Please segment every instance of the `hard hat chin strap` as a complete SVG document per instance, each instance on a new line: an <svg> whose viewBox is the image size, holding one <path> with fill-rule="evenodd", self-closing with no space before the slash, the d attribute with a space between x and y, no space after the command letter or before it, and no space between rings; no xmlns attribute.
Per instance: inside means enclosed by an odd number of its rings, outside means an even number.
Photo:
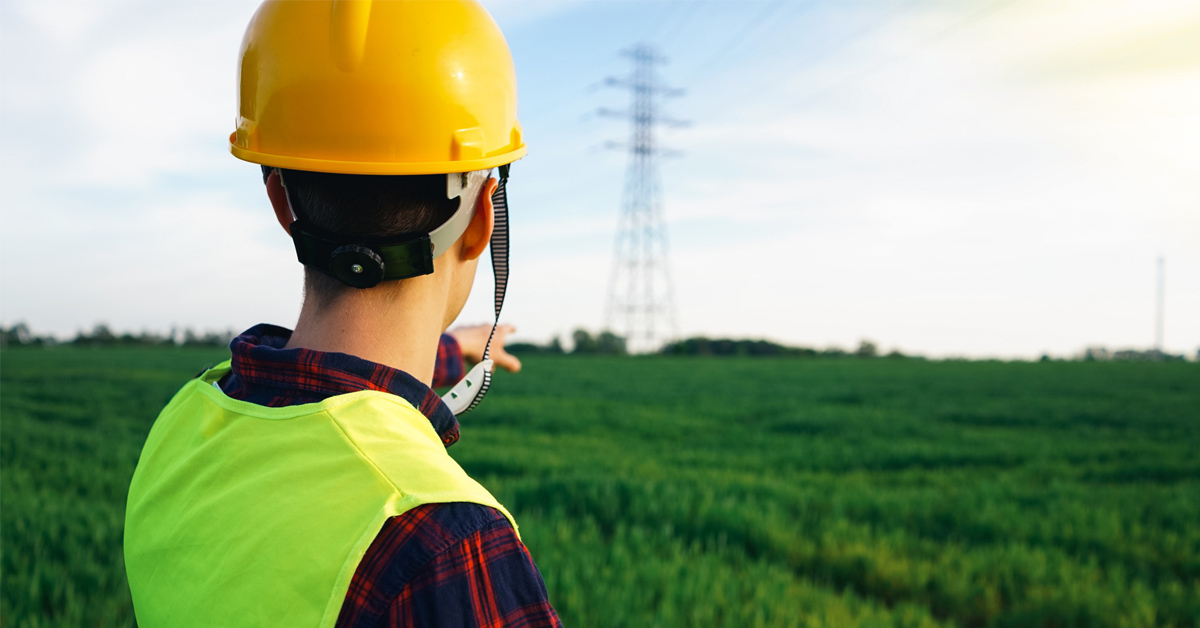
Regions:
<svg viewBox="0 0 1200 628"><path fill-rule="evenodd" d="M491 197L494 216L494 225L490 243L492 263L495 281L495 319L480 363L476 365L449 391L441 398L455 415L460 415L476 407L481 401L490 387L494 363L490 358L490 346L495 333L503 303L508 279L508 252L509 244L506 187L509 171L509 165L499 166L499 182Z"/></svg>

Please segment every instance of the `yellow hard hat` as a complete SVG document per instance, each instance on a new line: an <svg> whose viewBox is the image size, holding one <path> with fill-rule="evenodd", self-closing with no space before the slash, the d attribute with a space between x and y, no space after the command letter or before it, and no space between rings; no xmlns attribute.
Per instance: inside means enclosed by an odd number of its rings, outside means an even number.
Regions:
<svg viewBox="0 0 1200 628"><path fill-rule="evenodd" d="M268 0L261 5L248 27L241 45L237 129L230 137L231 152L240 159L268 166L330 173L396 175L453 173L488 169L518 160L526 151L517 114L517 91L513 61L503 34L486 10L475 0Z"/></svg>

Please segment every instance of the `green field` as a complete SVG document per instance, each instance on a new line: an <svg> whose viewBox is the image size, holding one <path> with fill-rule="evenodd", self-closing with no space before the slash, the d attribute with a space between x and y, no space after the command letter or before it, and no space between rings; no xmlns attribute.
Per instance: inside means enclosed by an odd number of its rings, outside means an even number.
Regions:
<svg viewBox="0 0 1200 628"><path fill-rule="evenodd" d="M752 626L1200 626L1200 365L1192 363L1010 363L832 359L810 360L567 357L530 357L520 376L500 376L482 408L464 417L462 439L451 454L512 510L567 627ZM223 352L174 349L9 350L0 355L3 586L0 626L129 626L134 622L120 556L125 490L144 438L157 412L181 383Z"/></svg>

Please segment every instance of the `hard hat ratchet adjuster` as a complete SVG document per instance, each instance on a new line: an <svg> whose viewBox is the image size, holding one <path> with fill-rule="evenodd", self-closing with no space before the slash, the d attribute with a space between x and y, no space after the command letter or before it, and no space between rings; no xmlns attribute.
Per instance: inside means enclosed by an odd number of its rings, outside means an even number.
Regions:
<svg viewBox="0 0 1200 628"><path fill-rule="evenodd" d="M338 279L347 286L362 289L371 288L384 281L405 279L434 273L433 261L457 241L465 231L474 213L475 198L467 192L469 176L480 177L482 173L459 173L448 175L447 199L459 199L459 206L445 223L428 233L416 232L386 236L348 236L334 233L316 226L307 219L302 208L295 203L281 171L277 169L289 206L295 220L289 227L300 263Z"/></svg>
<svg viewBox="0 0 1200 628"><path fill-rule="evenodd" d="M404 279L429 274L434 270L432 248L429 235L422 233L404 234L382 238L356 238L350 239L332 234L310 224L302 218L298 218L290 228L299 261L305 265L334 277L347 286L362 289L373 287L382 281Z"/></svg>

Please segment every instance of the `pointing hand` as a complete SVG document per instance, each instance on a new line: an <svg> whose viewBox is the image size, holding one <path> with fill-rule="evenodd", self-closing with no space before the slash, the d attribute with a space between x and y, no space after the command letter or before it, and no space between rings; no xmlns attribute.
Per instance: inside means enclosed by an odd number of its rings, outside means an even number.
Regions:
<svg viewBox="0 0 1200 628"><path fill-rule="evenodd" d="M465 359L473 363L477 363L483 360L483 354L492 325L478 325L457 327L446 332L457 341ZM518 358L506 352L505 347L506 336L516 331L514 325L502 324L496 327L495 334L492 340L490 356L497 366L514 373L519 372L522 364Z"/></svg>

